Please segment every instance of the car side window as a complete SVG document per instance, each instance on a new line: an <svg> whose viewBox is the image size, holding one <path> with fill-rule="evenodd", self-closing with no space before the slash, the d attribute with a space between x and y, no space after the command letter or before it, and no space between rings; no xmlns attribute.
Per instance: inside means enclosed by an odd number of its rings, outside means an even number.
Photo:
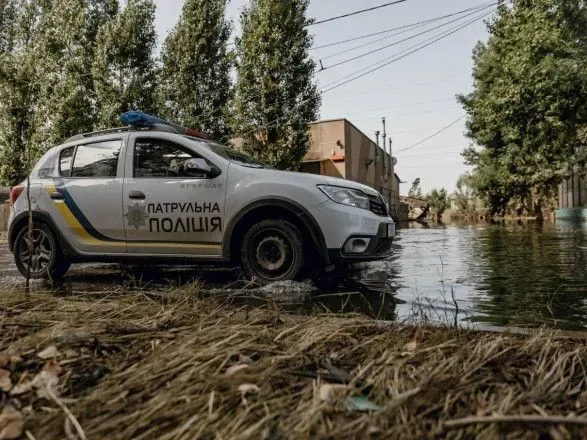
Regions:
<svg viewBox="0 0 587 440"><path fill-rule="evenodd" d="M115 177L117 172L118 161L122 144L122 140L113 140L80 145L76 148L71 173L71 177Z"/></svg>
<svg viewBox="0 0 587 440"><path fill-rule="evenodd" d="M59 169L60 174L64 177L71 177L71 169L74 153L75 147L68 147L70 148L63 149L60 154Z"/></svg>
<svg viewBox="0 0 587 440"><path fill-rule="evenodd" d="M185 167L186 161L190 159L200 159L211 165L210 163L199 155L180 145L170 141L162 139L150 138L138 138L135 142L133 167L135 178L151 178L174 177L199 178L207 178L205 174L198 175L193 172L186 172Z"/></svg>

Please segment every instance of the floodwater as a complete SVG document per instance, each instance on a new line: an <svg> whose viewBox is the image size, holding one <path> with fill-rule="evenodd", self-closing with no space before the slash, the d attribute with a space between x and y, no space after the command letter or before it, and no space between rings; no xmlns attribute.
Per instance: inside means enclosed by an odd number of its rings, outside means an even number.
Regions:
<svg viewBox="0 0 587 440"><path fill-rule="evenodd" d="M150 268L113 265L81 265L72 267L62 285L50 288L40 282L33 283L33 289L47 290L47 294L122 294L139 291L156 294L169 285L181 286L198 279L208 293L255 306L265 304L292 313L306 313L311 311L358 312L381 320L454 324L483 329L510 327L547 327L582 330L587 327L587 226L564 224L539 226L533 223L499 225L428 225L415 224L399 229L393 256L385 261L360 265L352 270L347 281L331 291L320 291L308 283L282 283L259 288L239 279L238 271L214 268L166 267ZM21 289L23 284L4 242L0 244L0 284L9 289Z"/></svg>
<svg viewBox="0 0 587 440"><path fill-rule="evenodd" d="M585 329L587 325L587 226L563 223L540 226L534 223L521 224L456 226L448 225L427 226L416 224L399 232L394 256L388 261L371 264L359 274L363 283L392 294L396 301L394 316L389 315L384 318L404 320L416 319L450 324L455 321L478 328L513 326L543 326L568 329Z"/></svg>

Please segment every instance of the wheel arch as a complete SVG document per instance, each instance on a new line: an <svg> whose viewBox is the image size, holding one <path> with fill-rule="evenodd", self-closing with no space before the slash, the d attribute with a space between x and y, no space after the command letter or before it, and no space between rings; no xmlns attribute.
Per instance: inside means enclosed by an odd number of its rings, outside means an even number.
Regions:
<svg viewBox="0 0 587 440"><path fill-rule="evenodd" d="M32 211L33 221L42 223L49 227L55 236L56 240L60 247L63 254L69 257L73 257L78 255L65 239L58 229L48 213L41 211ZM14 250L14 245L16 238L21 230L28 225L29 217L28 210L17 215L13 220L10 225L8 233L8 238L9 248L12 253Z"/></svg>
<svg viewBox="0 0 587 440"><path fill-rule="evenodd" d="M240 254L240 244L249 226L260 220L274 218L292 221L301 230L302 234L309 234L315 246L311 248L325 264L329 264L328 252L324 236L318 223L314 218L303 206L296 202L289 199L281 198L265 198L267 199L258 200L244 207L230 220L225 231L225 238L223 241L223 256L229 260L234 261ZM305 245L309 245L308 239L304 239Z"/></svg>

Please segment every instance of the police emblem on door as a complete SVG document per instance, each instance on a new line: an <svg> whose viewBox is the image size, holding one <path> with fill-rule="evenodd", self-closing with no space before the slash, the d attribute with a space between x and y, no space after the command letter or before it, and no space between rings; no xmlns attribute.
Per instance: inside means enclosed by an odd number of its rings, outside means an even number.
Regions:
<svg viewBox="0 0 587 440"><path fill-rule="evenodd" d="M146 212L146 206L144 205L135 204L134 206L129 205L128 210L125 216L127 219L129 227L134 227L137 231L141 227L146 226L146 220L150 217Z"/></svg>

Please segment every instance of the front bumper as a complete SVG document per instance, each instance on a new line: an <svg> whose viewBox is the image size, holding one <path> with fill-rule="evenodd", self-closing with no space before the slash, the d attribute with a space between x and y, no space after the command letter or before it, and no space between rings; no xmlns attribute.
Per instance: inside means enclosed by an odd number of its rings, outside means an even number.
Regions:
<svg viewBox="0 0 587 440"><path fill-rule="evenodd" d="M371 261L387 258L390 254L392 241L395 234L395 225L392 219L385 215L379 215L367 210L342 205L329 200L314 207L308 212L316 221L324 237L324 242L330 263L345 261ZM351 253L348 247L344 250L350 240L364 238L368 245L357 252Z"/></svg>
<svg viewBox="0 0 587 440"><path fill-rule="evenodd" d="M364 235L360 234L349 237L347 241L343 247L339 249L328 249L329 258L332 263L341 262L362 262L382 260L388 258L392 252L392 246L395 235L395 225L386 222L380 224L376 235ZM369 243L365 251L358 253L348 252L346 244L356 239L368 239ZM389 226L390 224L394 226L391 229Z"/></svg>

